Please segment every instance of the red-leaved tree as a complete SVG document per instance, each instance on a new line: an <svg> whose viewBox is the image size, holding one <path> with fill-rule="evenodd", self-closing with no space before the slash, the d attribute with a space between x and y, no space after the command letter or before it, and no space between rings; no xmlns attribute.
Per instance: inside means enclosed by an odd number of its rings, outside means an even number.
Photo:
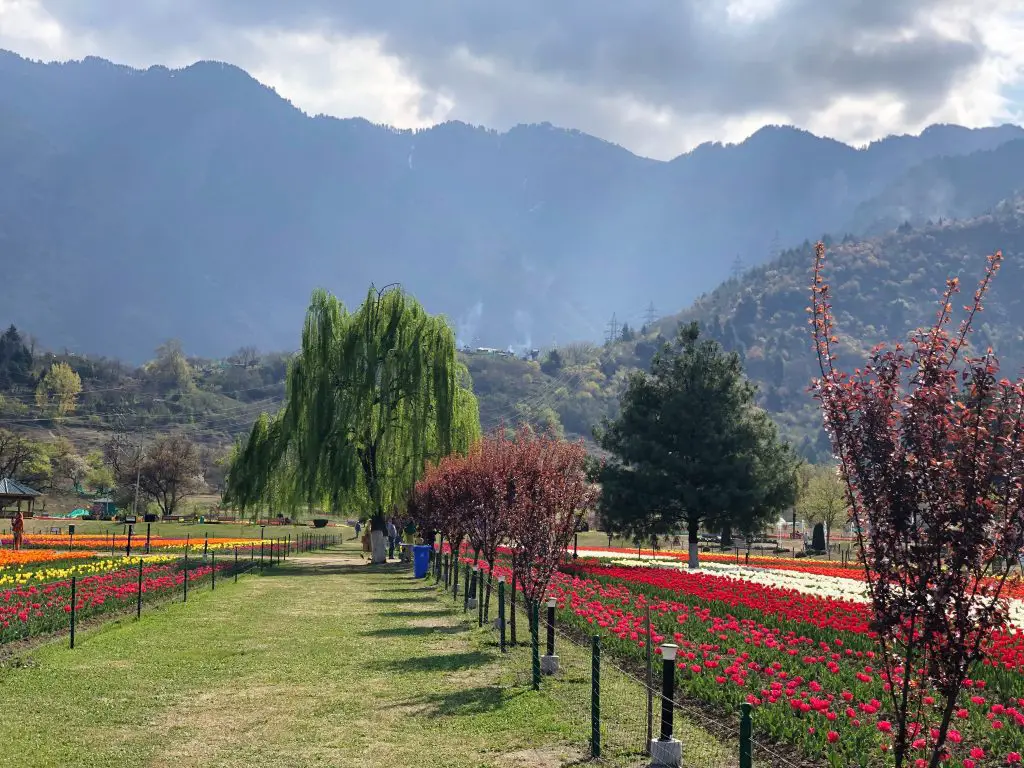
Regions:
<svg viewBox="0 0 1024 768"><path fill-rule="evenodd" d="M946 759L950 725L972 667L984 659L993 635L1007 624L1008 609L1003 587L1024 545L1024 383L999 377L999 365L991 349L980 355L969 355L967 342L986 293L1000 265L1001 253L993 255L958 331L950 333L953 297L958 293L958 280L948 280L934 325L911 335L909 345L877 346L864 367L848 374L836 368L837 339L824 271L825 249L817 244L812 295L812 323L821 375L812 385L844 477L874 615L873 628L881 647L881 673L888 697L885 707L893 728L889 748L898 768L910 763L913 742L924 743L930 768Z"/></svg>
<svg viewBox="0 0 1024 768"><path fill-rule="evenodd" d="M582 442L570 443L550 435L538 435L524 427L517 436L510 494L513 500L509 525L510 541L514 551L513 570L525 597L532 602L540 601L545 595L552 576L561 561L582 517L595 501L595 489L588 481L585 468L586 452Z"/></svg>
<svg viewBox="0 0 1024 768"><path fill-rule="evenodd" d="M466 468L478 497L475 516L470 528L470 538L475 549L488 565L488 576L484 610L485 617L489 617L490 600L493 588L493 571L499 547L508 537L514 494L513 472L515 467L516 443L508 439L504 427L499 427L494 433L483 439L467 457Z"/></svg>

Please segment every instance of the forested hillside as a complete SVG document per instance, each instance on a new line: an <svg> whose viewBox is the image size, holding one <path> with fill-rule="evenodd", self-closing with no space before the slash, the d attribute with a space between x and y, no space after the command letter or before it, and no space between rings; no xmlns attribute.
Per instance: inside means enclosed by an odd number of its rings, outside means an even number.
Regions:
<svg viewBox="0 0 1024 768"><path fill-rule="evenodd" d="M967 303L984 269L986 255L1001 249L1006 259L990 293L985 312L970 341L977 350L993 346L1007 375L1016 376L1024 363L1024 200L1017 198L1000 204L992 214L918 228L907 226L876 239L829 244L825 275L832 289L840 345L840 364L850 368L858 366L877 342L905 340L912 329L928 325L936 317L938 299L948 277L960 276L965 297L957 305ZM809 243L724 284L683 313L661 323L666 331L680 320L697 319L728 348L740 353L749 376L759 383L763 402L806 455L821 456L827 451L816 408L806 392L809 381L818 372L811 351L807 313L813 246Z"/></svg>
<svg viewBox="0 0 1024 768"><path fill-rule="evenodd" d="M432 312L449 315L463 343L530 348L573 339L600 341L612 312L630 320L652 302L664 312L678 311L728 276L738 255L746 265L762 264L777 247L846 228L855 207L882 192L906 171L931 158L993 149L1024 134L1015 126L975 130L935 125L918 137L891 137L860 150L792 128L766 127L738 145L706 144L668 163L646 159L591 136L546 125L519 126L504 134L455 122L416 132L305 114L234 66L205 61L175 72L159 66L141 72L94 58L62 64L42 64L0 51L0 262L5 268L0 295L10 321L32 331L50 348L103 353L140 363L162 339L178 337L192 354L218 358L247 343L270 349L292 349L312 289L325 286L350 303L361 300L368 285L399 281Z"/></svg>

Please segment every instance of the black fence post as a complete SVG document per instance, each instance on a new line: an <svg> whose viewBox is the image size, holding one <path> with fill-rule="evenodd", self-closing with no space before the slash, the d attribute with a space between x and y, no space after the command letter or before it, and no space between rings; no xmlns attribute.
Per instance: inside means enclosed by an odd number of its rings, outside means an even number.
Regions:
<svg viewBox="0 0 1024 768"><path fill-rule="evenodd" d="M184 559L184 579L183 583L184 587L183 598L183 602L187 602L188 590L188 547L186 547Z"/></svg>
<svg viewBox="0 0 1024 768"><path fill-rule="evenodd" d="M547 619L548 623L547 630L547 656L555 656L555 616L557 600L553 597L549 597L547 603Z"/></svg>
<svg viewBox="0 0 1024 768"><path fill-rule="evenodd" d="M146 554L150 554L151 540L151 523L147 523L146 532Z"/></svg>
<svg viewBox="0 0 1024 768"><path fill-rule="evenodd" d="M127 538L126 553L126 557L130 558L131 554L132 537L134 525L129 525L128 528Z"/></svg>
<svg viewBox="0 0 1024 768"><path fill-rule="evenodd" d="M483 627L485 594L485 585L483 572L480 572L478 579L477 601L478 617L478 627Z"/></svg>
<svg viewBox="0 0 1024 768"><path fill-rule="evenodd" d="M234 582L237 583L238 577L238 549L237 544L234 548Z"/></svg>
<svg viewBox="0 0 1024 768"><path fill-rule="evenodd" d="M212 552L211 557L211 591L215 590L216 578L216 554Z"/></svg>
<svg viewBox="0 0 1024 768"><path fill-rule="evenodd" d="M76 577L72 575L71 582L71 601L70 624L70 648L74 650L75 644L76 617L77 609L76 603L77 601Z"/></svg>
<svg viewBox="0 0 1024 768"><path fill-rule="evenodd" d="M259 567L262 569L264 566L264 543L261 538L261 554L259 562Z"/></svg>
<svg viewBox="0 0 1024 768"><path fill-rule="evenodd" d="M645 639L646 666L647 710L647 727L646 754L650 755L650 743L653 737L653 700L654 696L653 685L653 665L651 641L653 634L651 625L650 608L647 604L645 613L646 641Z"/></svg>
<svg viewBox="0 0 1024 768"><path fill-rule="evenodd" d="M753 764L752 755L752 704L745 702L741 706L740 741L739 768L752 768Z"/></svg>
<svg viewBox="0 0 1024 768"><path fill-rule="evenodd" d="M203 559L205 563L208 553L208 531L204 535L204 540Z"/></svg>
<svg viewBox="0 0 1024 768"><path fill-rule="evenodd" d="M141 557L139 560L138 579L137 608L137 619L141 619L142 601L143 571L143 561Z"/></svg>
<svg viewBox="0 0 1024 768"><path fill-rule="evenodd" d="M532 674L533 679L532 684L533 690L539 690L541 674L539 647L539 601L535 600L531 600L530 606L531 628Z"/></svg>
<svg viewBox="0 0 1024 768"><path fill-rule="evenodd" d="M660 741L668 741L672 739L673 735L675 676L675 661L677 646L673 644L662 644L663 673L662 690L662 701Z"/></svg>
<svg viewBox="0 0 1024 768"><path fill-rule="evenodd" d="M505 612L505 578L503 575L498 578L498 619L500 635L500 649L502 653L506 653L506 635Z"/></svg>
<svg viewBox="0 0 1024 768"><path fill-rule="evenodd" d="M592 678L591 701L591 757L600 759L601 753L600 703L600 638L595 634L592 638Z"/></svg>

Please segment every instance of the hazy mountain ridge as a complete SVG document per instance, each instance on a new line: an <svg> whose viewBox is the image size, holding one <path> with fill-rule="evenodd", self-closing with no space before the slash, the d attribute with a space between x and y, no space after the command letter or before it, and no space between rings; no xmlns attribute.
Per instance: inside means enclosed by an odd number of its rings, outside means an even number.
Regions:
<svg viewBox="0 0 1024 768"><path fill-rule="evenodd" d="M1 294L14 320L53 347L97 351L140 362L162 338L177 336L197 355L222 355L243 344L294 349L310 291L323 285L351 303L361 299L368 284L400 281L432 311L448 314L465 343L536 345L571 339L599 339L613 310L628 318L651 302L666 311L682 307L727 277L737 253L750 265L764 262L773 248L827 231L842 231L855 209L918 163L936 156L992 149L1024 133L1012 126L974 131L937 125L918 137L893 137L859 150L791 128L769 126L739 145L705 145L668 163L645 159L589 135L544 125L520 126L503 133L453 122L413 133L351 120L307 116L236 67L206 61L175 72L159 66L140 71L98 60L41 65L4 52L0 57L0 255L7 270Z"/></svg>

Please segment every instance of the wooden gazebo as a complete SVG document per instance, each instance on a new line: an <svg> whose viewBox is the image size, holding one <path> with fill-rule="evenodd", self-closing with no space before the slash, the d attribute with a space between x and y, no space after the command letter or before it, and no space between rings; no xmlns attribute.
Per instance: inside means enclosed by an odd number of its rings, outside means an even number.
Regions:
<svg viewBox="0 0 1024 768"><path fill-rule="evenodd" d="M21 511L25 517L32 517L34 513L34 500L43 494L11 478L1 478L0 483L0 517L7 518L13 517L17 511Z"/></svg>

